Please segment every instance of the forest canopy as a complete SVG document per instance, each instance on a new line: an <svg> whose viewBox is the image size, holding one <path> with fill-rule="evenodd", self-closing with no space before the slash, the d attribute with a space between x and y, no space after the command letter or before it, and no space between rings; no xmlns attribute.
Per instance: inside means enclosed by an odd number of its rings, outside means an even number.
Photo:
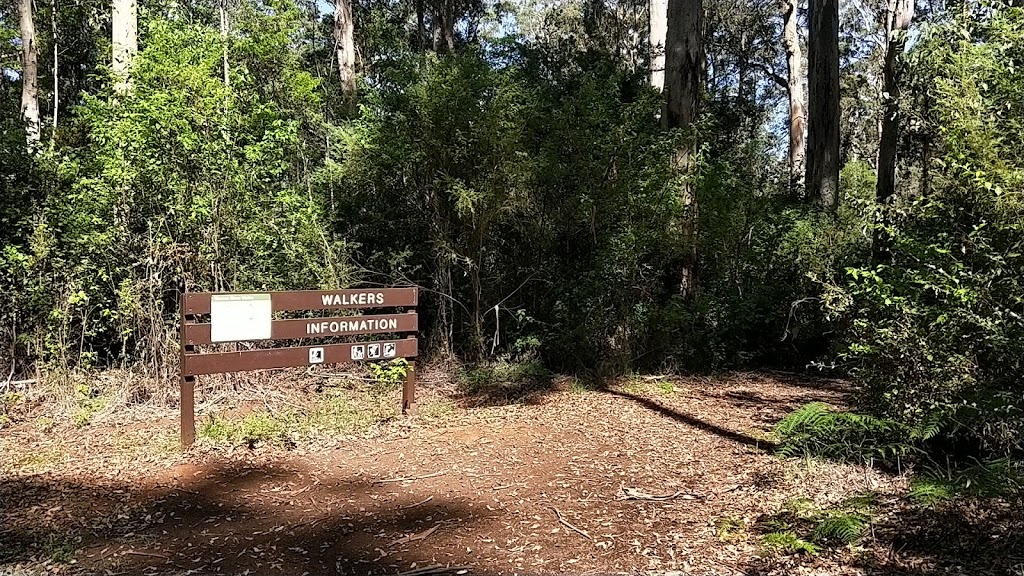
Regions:
<svg viewBox="0 0 1024 576"><path fill-rule="evenodd" d="M977 446L992 454L1020 453L1024 418L1024 12L1018 3L809 0L809 4L728 0L493 2L479 0L185 1L0 0L0 367L0 383L28 375L128 367L169 386L177 370L178 301L184 291L333 289L360 286L415 285L421 287L421 329L428 356L475 362L498 358L539 362L548 369L599 376L638 371L708 371L736 368L810 369L854 378L861 409L956 444Z"/></svg>

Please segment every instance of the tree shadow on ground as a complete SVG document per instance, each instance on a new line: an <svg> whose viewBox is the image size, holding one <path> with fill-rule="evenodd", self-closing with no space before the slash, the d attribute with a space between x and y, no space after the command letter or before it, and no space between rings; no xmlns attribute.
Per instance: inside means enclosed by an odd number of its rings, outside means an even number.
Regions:
<svg viewBox="0 0 1024 576"><path fill-rule="evenodd" d="M356 476L328 479L325 484L296 470L270 464L256 465L231 463L200 469L194 479L187 478L178 486L143 489L131 484L102 479L21 477L0 480L0 571L20 565L39 565L44 561L75 562L70 572L129 574L321 574L344 575L396 574L412 566L451 565L453 556L434 546L437 537L421 546L416 539L402 541L402 537L459 529L487 516L487 510L475 509L466 502L432 497L429 502L404 502L392 484L387 486ZM475 568L473 574L488 573Z"/></svg>
<svg viewBox="0 0 1024 576"><path fill-rule="evenodd" d="M675 421L716 435L725 439L761 450L770 451L775 449L775 444L768 440L756 438L746 434L727 429L717 424L682 412L665 406L654 400L646 397L609 387L602 387L601 392L610 395L630 400L646 408Z"/></svg>

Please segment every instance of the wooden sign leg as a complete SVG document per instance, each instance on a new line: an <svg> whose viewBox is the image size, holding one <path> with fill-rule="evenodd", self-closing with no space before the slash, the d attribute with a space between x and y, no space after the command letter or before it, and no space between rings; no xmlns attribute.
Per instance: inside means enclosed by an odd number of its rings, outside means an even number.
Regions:
<svg viewBox="0 0 1024 576"><path fill-rule="evenodd" d="M402 411L403 415L411 415L414 409L415 395L415 361L410 361L408 367L405 382L403 388Z"/></svg>
<svg viewBox="0 0 1024 576"><path fill-rule="evenodd" d="M180 409L181 443L182 448L186 450L194 443L196 434L195 429L194 397L195 387L195 376L183 376L181 380Z"/></svg>

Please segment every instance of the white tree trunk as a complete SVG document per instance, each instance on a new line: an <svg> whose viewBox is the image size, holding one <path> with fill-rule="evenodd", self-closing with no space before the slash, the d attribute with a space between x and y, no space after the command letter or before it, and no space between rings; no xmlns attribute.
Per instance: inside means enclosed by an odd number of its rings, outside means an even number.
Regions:
<svg viewBox="0 0 1024 576"><path fill-rule="evenodd" d="M138 49L137 26L137 0L112 0L112 68L115 78L115 92L121 94L127 93L131 85L130 68Z"/></svg>
<svg viewBox="0 0 1024 576"><path fill-rule="evenodd" d="M22 80L21 115L25 125L27 143L31 151L35 150L40 140L41 125L38 98L38 69L37 46L32 9L32 0L19 0L18 5L20 29L22 44Z"/></svg>
<svg viewBox="0 0 1024 576"><path fill-rule="evenodd" d="M805 158L805 135L806 125L802 69L802 56L798 32L797 11L797 0L782 0L783 22L783 45L786 53L788 70L787 85L789 104L789 157L791 190L797 194L802 194L804 182Z"/></svg>
<svg viewBox="0 0 1024 576"><path fill-rule="evenodd" d="M657 91L663 91L665 84L665 50L667 31L668 0L649 0L649 33L650 83Z"/></svg>
<svg viewBox="0 0 1024 576"><path fill-rule="evenodd" d="M351 99L356 94L355 60L354 33L354 21L353 21L351 0L335 0L335 27L334 32L341 83L344 94Z"/></svg>

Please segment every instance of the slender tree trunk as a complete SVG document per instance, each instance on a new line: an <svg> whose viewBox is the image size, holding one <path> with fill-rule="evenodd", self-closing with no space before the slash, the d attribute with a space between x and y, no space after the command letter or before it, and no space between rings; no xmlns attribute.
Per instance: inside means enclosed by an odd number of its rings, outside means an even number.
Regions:
<svg viewBox="0 0 1024 576"><path fill-rule="evenodd" d="M58 0L53 0L51 15L51 28L53 59L52 78L53 76L53 103L52 126L55 133L58 126L59 100L59 70L58 33L57 19L58 9ZM53 139L51 136L51 144Z"/></svg>
<svg viewBox="0 0 1024 576"><path fill-rule="evenodd" d="M899 124L900 120L899 102L900 92L898 62L905 46L906 34L912 20L914 12L914 0L889 0L887 13L886 30L887 41L883 69L883 112L879 152L879 165L876 192L877 202L886 202L895 192L895 177Z"/></svg>
<svg viewBox="0 0 1024 576"><path fill-rule="evenodd" d="M914 15L914 0L889 0L887 8L886 23L886 49L883 67L883 114L881 123L876 192L876 202L880 205L887 204L895 193L896 167L900 117L899 101L900 93L898 63L905 46L906 34ZM891 239L882 226L876 226L874 235L873 252L876 261L884 261L889 259L891 244ZM881 224L885 224L886 216L883 208Z"/></svg>
<svg viewBox="0 0 1024 576"><path fill-rule="evenodd" d="M342 91L351 103L356 93L354 30L354 25L351 0L335 0L335 23L334 34Z"/></svg>
<svg viewBox="0 0 1024 576"><path fill-rule="evenodd" d="M649 37L650 83L657 91L663 91L665 84L665 47L667 31L668 5L668 0L649 0Z"/></svg>
<svg viewBox="0 0 1024 576"><path fill-rule="evenodd" d="M703 31L703 8L701 0L669 0L667 16L665 88L665 109L662 119L666 129L682 128L685 133L683 141L673 155L673 165L685 176L679 190L680 202L686 209L682 226L682 234L685 244L680 273L680 291L684 298L693 297L696 289L697 241L698 204L692 180L697 149L696 123L699 116L704 62Z"/></svg>
<svg viewBox="0 0 1024 576"><path fill-rule="evenodd" d="M131 83L130 68L133 60L138 50L137 27L137 0L113 0L112 9L112 70L115 76L115 93L124 94L130 90Z"/></svg>
<svg viewBox="0 0 1024 576"><path fill-rule="evenodd" d="M786 85L789 103L789 151L790 185L792 193L798 197L803 195L805 168L805 115L802 70L802 56L798 33L797 10L796 0L783 0L782 6L783 18L783 45L786 53L788 73Z"/></svg>
<svg viewBox="0 0 1024 576"><path fill-rule="evenodd" d="M434 36L434 50L439 53L446 54L450 54L454 52L455 43L454 38L454 26L455 22L454 9L454 0L435 0L435 23Z"/></svg>
<svg viewBox="0 0 1024 576"><path fill-rule="evenodd" d="M838 0L809 0L810 29L808 83L809 122L807 144L808 150L806 180L808 197L828 211L834 211L838 205L840 157L840 135L838 21Z"/></svg>
<svg viewBox="0 0 1024 576"><path fill-rule="evenodd" d="M423 0L416 0L417 33L416 42L416 50L421 53L424 51L424 40L426 36L424 21L424 7Z"/></svg>
<svg viewBox="0 0 1024 576"><path fill-rule="evenodd" d="M32 8L32 0L18 0L18 6L20 30L22 45L22 75L21 116L25 126L27 144L31 152L36 150L40 140L41 126L38 99L38 66L37 47Z"/></svg>
<svg viewBox="0 0 1024 576"><path fill-rule="evenodd" d="M230 86L228 52L229 25L226 7L226 0L221 0L219 4L220 20L220 28L222 44L222 54L223 82L225 86Z"/></svg>

